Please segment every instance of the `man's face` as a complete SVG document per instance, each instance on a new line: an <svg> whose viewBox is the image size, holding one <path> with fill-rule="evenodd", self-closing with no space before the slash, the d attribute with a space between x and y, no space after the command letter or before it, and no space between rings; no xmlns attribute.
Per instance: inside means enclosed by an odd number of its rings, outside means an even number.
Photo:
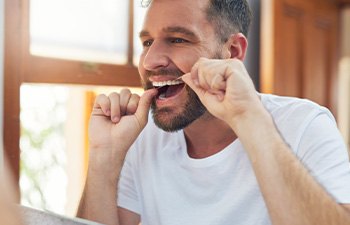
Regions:
<svg viewBox="0 0 350 225"><path fill-rule="evenodd" d="M185 73L190 72L193 65L200 57L215 58L221 58L221 49L218 50L218 42L212 26L206 19L205 12L207 1L199 0L153 0L146 15L143 28L140 34L140 38L144 48L140 58L139 71L144 88L147 89L166 84L166 86L158 89L158 94L155 98L152 104L152 110L154 119L157 125L164 130L169 131L175 131L184 128L193 121L201 116L206 110L194 92L183 83L179 84L173 80Z"/></svg>

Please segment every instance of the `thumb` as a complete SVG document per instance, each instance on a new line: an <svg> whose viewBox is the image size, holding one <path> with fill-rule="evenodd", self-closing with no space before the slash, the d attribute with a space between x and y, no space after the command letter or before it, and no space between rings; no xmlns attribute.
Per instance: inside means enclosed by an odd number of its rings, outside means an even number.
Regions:
<svg viewBox="0 0 350 225"><path fill-rule="evenodd" d="M140 99L135 115L137 117L140 124L140 125L145 126L146 124L147 123L149 110L153 97L155 97L157 93L157 90L155 89L149 89L144 92L140 98Z"/></svg>
<svg viewBox="0 0 350 225"><path fill-rule="evenodd" d="M189 73L182 75L182 81L184 81L198 96L200 98L204 95L205 91L194 82L193 78L192 78L190 73Z"/></svg>

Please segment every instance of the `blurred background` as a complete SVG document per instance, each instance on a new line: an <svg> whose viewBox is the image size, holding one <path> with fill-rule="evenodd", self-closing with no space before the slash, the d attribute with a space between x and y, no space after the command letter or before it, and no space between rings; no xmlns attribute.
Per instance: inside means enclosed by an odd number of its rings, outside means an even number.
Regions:
<svg viewBox="0 0 350 225"><path fill-rule="evenodd" d="M4 100L0 106L0 144L5 147L0 154L0 161L6 155L16 182L17 201L24 205L74 217L84 184L88 158L87 127L90 112L95 96L100 93L109 93L129 86L134 93L142 93L137 70L138 57L141 47L138 37L145 11L137 0L0 0L0 98ZM254 18L249 37L249 48L245 64L258 90L262 92L301 97L310 99L331 109L338 122L341 131L349 147L350 114L350 0L250 0Z"/></svg>

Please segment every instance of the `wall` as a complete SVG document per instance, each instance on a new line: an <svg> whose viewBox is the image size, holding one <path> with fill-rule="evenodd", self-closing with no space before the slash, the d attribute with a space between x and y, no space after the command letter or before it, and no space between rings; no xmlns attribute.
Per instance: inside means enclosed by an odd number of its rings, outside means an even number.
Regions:
<svg viewBox="0 0 350 225"><path fill-rule="evenodd" d="M3 90L4 72L4 0L0 0L0 99L3 99ZM3 101L1 101L0 106L0 166L2 166L3 162Z"/></svg>
<svg viewBox="0 0 350 225"><path fill-rule="evenodd" d="M260 69L259 65L260 59L260 21L261 5L260 0L248 0L248 2L251 8L253 16L253 18L250 29L248 37L248 47L247 54L246 58L244 62L246 66L247 70L254 82L256 88L259 89L259 77Z"/></svg>
<svg viewBox="0 0 350 225"><path fill-rule="evenodd" d="M349 43L350 37L350 6L342 10L341 15L341 39L339 69L339 99L338 106L339 104L338 117L338 122L339 128L344 137L350 151L350 41Z"/></svg>

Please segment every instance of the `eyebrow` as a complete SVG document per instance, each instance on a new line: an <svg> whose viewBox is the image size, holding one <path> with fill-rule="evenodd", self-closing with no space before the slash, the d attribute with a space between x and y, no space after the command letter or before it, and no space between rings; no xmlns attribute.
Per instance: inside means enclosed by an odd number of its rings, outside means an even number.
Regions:
<svg viewBox="0 0 350 225"><path fill-rule="evenodd" d="M197 35L195 33L188 29L184 27L179 26L176 26L172 27L167 27L162 30L163 32L168 33L178 33L183 34L191 38L198 39ZM148 31L144 30L142 30L139 35L140 38L147 36L150 36L150 33Z"/></svg>
<svg viewBox="0 0 350 225"><path fill-rule="evenodd" d="M197 35L195 33L188 29L183 27L177 26L173 27L168 27L163 29L164 32L169 33L180 33L193 38L197 38Z"/></svg>
<svg viewBox="0 0 350 225"><path fill-rule="evenodd" d="M142 30L139 34L140 39L141 38L146 36L150 36L149 32L144 30Z"/></svg>

